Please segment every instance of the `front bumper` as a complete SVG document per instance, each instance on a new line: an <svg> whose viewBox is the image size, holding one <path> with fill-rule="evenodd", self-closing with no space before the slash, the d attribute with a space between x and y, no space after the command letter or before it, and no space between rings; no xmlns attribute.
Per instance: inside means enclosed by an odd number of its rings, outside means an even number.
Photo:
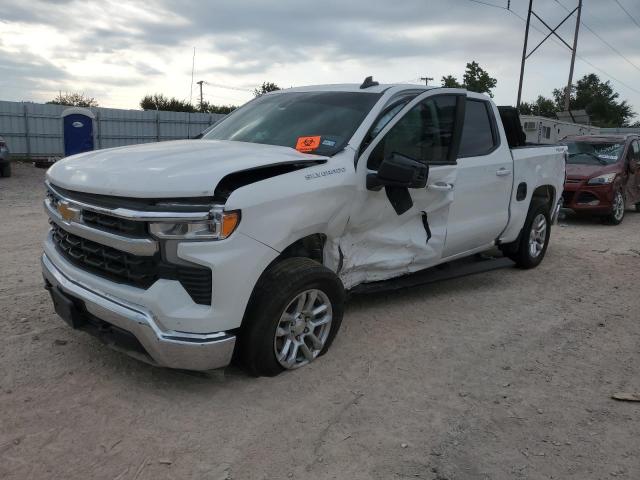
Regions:
<svg viewBox="0 0 640 480"><path fill-rule="evenodd" d="M119 350L123 350L135 357L156 365L172 368L202 371L224 367L230 363L236 340L235 336L226 332L202 333L189 333L171 330L162 330L157 322L153 313L147 309L111 295L90 289L75 282L67 276L44 254L41 259L43 275L48 288L56 288L75 301L81 303L86 314L101 321L103 326L113 326L134 336L144 350L144 354L134 350L129 350L117 344L112 345Z"/></svg>
<svg viewBox="0 0 640 480"><path fill-rule="evenodd" d="M589 213L597 215L610 213L613 207L613 202L615 187L613 184L603 185L590 185L586 181L579 181L567 182L564 187L564 194L563 192L564 201L563 208L572 210L577 213Z"/></svg>

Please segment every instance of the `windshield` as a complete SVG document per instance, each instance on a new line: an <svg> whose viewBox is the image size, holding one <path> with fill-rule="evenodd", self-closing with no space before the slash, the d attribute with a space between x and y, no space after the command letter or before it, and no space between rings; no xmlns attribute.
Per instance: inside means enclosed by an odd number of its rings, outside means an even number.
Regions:
<svg viewBox="0 0 640 480"><path fill-rule="evenodd" d="M606 165L616 163L622 153L625 144L619 143L613 143L591 142L582 141L578 142L567 142L568 150L568 164L583 164Z"/></svg>
<svg viewBox="0 0 640 480"><path fill-rule="evenodd" d="M309 153L329 156L341 151L382 94L355 92L291 92L265 95L255 99L231 114L202 137L208 140L227 140L285 146Z"/></svg>

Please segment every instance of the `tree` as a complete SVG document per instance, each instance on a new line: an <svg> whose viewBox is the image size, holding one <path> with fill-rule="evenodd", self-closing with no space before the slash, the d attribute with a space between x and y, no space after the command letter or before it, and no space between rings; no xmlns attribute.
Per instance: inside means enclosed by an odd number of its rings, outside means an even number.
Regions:
<svg viewBox="0 0 640 480"><path fill-rule="evenodd" d="M442 86L446 88L463 88L463 85L459 83L455 77L451 75L449 75L441 77Z"/></svg>
<svg viewBox="0 0 640 480"><path fill-rule="evenodd" d="M546 98L540 94L535 101L530 103L526 102L521 103L519 109L519 113L523 115L533 115L551 118L556 118L557 109L556 104L553 99Z"/></svg>
<svg viewBox="0 0 640 480"><path fill-rule="evenodd" d="M164 96L165 95L157 93L152 95L146 95L140 102L140 107L144 110L160 110L165 111L188 112L196 112L196 108L190 103L184 100L180 100L174 97L169 98Z"/></svg>
<svg viewBox="0 0 640 480"><path fill-rule="evenodd" d="M481 68L477 62L473 61L471 63L467 63L465 72L463 78L463 83L468 90L480 93L485 93L492 97L493 95L491 90L497 86L497 79L490 76L485 70Z"/></svg>
<svg viewBox="0 0 640 480"><path fill-rule="evenodd" d="M198 110L201 112L221 114L226 114L230 113L238 107L233 105L229 105L225 106L215 105L211 104L205 100L200 104L198 104Z"/></svg>
<svg viewBox="0 0 640 480"><path fill-rule="evenodd" d="M619 94L613 90L609 81L602 82L596 74L591 73L584 76L571 88L570 105L570 110L586 110L593 124L600 127L625 127L636 114L626 100L618 101ZM554 99L558 110L565 110L565 97L566 87L553 90Z"/></svg>
<svg viewBox="0 0 640 480"><path fill-rule="evenodd" d="M257 97L269 92L280 90L280 86L279 88L275 83L269 82L263 82L261 86L255 89L254 90L254 96Z"/></svg>
<svg viewBox="0 0 640 480"><path fill-rule="evenodd" d="M59 92L58 96L52 100L45 103L49 104L62 105L68 106L87 107L98 107L99 105L95 98L86 96L84 93L70 92L64 92L66 93Z"/></svg>
<svg viewBox="0 0 640 480"><path fill-rule="evenodd" d="M450 75L442 77L442 86L452 88L465 88L470 91L481 93L485 93L492 97L493 97L492 89L496 87L498 80L490 76L485 70L481 68L476 61L467 62L462 84L461 85L454 76Z"/></svg>

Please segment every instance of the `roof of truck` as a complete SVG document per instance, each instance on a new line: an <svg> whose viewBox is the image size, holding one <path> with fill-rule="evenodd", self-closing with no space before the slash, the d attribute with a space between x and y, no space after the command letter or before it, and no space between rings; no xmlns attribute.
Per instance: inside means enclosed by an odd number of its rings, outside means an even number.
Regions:
<svg viewBox="0 0 640 480"><path fill-rule="evenodd" d="M365 88L361 88L361 84L352 83L354 84L336 84L316 85L287 88L286 90L288 92L328 91L351 92L381 93L393 87L403 87L404 89L419 90L428 90L442 87L411 84L381 84Z"/></svg>

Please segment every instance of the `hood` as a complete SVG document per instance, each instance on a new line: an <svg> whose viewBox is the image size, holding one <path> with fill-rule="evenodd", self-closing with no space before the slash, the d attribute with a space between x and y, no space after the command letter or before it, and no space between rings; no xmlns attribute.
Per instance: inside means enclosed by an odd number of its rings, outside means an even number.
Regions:
<svg viewBox="0 0 640 480"><path fill-rule="evenodd" d="M66 189L88 193L139 198L168 198L213 196L215 188L221 179L231 173L275 164L300 163L316 164L320 161L327 161L326 157L301 153L293 148L278 146L231 141L207 140L181 140L166 142L152 143L93 151L71 156L55 163L47 172L47 179L52 183Z"/></svg>
<svg viewBox="0 0 640 480"><path fill-rule="evenodd" d="M621 173L621 166L617 163L609 165L578 164L577 164L566 163L566 173L568 179L582 180L609 173Z"/></svg>

